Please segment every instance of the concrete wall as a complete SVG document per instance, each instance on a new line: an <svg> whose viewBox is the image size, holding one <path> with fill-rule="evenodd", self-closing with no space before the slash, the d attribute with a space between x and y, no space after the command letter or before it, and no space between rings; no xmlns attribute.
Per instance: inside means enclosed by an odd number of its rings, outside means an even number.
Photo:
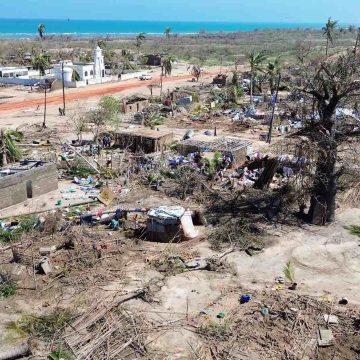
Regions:
<svg viewBox="0 0 360 360"><path fill-rule="evenodd" d="M147 107L149 106L149 101L147 100L142 100L132 103L126 103L125 108L125 114L130 113L137 113L142 111Z"/></svg>
<svg viewBox="0 0 360 360"><path fill-rule="evenodd" d="M15 85L34 86L34 85L39 83L40 82L39 79L32 79L14 78L0 78L0 83L5 84Z"/></svg>
<svg viewBox="0 0 360 360"><path fill-rule="evenodd" d="M0 210L27 200L28 198L28 192L27 187L32 191L32 197L36 197L54 190L58 189L58 173L56 165L50 163L39 167L28 170L22 171L18 173L0 178Z"/></svg>
<svg viewBox="0 0 360 360"><path fill-rule="evenodd" d="M127 149L133 152L143 152L147 154L164 150L166 146L172 143L173 139L173 133L166 134L158 138L149 137L136 134L132 134L114 133L114 145L123 149Z"/></svg>

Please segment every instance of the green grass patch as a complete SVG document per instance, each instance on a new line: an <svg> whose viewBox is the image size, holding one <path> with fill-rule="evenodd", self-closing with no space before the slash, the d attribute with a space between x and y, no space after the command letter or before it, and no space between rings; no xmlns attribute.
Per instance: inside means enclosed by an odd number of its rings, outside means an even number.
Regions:
<svg viewBox="0 0 360 360"><path fill-rule="evenodd" d="M346 226L345 229L347 229L351 235L354 235L360 237L360 226L356 225L349 225L351 226Z"/></svg>
<svg viewBox="0 0 360 360"><path fill-rule="evenodd" d="M19 227L13 230L8 230L0 229L0 242L8 243L10 242L14 242L18 241L20 237L23 233L27 233L34 229L35 225L36 225L38 220L37 216L33 215L23 215L18 218Z"/></svg>
<svg viewBox="0 0 360 360"><path fill-rule="evenodd" d="M4 299L13 296L16 292L17 287L16 282L12 279L10 275L6 273L0 273L0 298Z"/></svg>
<svg viewBox="0 0 360 360"><path fill-rule="evenodd" d="M20 320L9 323L7 327L8 329L16 332L20 335L25 336L25 335L32 336L39 338L43 340L50 340L56 333L60 334L65 327L69 324L73 317L73 313L68 310L62 310L56 309L53 313L46 315L41 316L29 315L24 315Z"/></svg>
<svg viewBox="0 0 360 360"><path fill-rule="evenodd" d="M230 325L228 321L220 322L212 321L210 321L206 323L201 325L198 331L200 334L208 338L211 338L218 341L226 341L232 333Z"/></svg>

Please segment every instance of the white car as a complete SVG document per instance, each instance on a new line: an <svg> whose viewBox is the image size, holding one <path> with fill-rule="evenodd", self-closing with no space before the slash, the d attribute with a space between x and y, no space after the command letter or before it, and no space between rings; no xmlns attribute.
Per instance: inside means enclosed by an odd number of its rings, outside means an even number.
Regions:
<svg viewBox="0 0 360 360"><path fill-rule="evenodd" d="M139 79L142 80L151 80L152 78L152 76L148 74L144 74L140 75Z"/></svg>

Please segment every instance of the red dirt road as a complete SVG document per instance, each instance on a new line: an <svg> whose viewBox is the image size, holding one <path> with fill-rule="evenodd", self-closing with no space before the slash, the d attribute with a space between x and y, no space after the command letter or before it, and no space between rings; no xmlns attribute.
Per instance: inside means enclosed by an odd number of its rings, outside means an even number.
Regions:
<svg viewBox="0 0 360 360"><path fill-rule="evenodd" d="M112 94L146 86L150 83L159 83L160 79L159 77L150 82L132 81L121 83L101 85L95 86L91 88L84 88L75 90L67 91L66 96L66 101L71 101L90 98L91 97L97 97L109 94ZM0 105L0 112L18 110L45 105L44 104L44 96L38 97L39 98L19 101L7 102ZM51 95L51 92L47 98L47 106L62 104L63 100L62 93L58 95ZM190 75L181 75L179 76L169 77L163 79L163 83L167 83L172 82L188 80L193 77ZM211 75L211 73L204 73L204 75Z"/></svg>

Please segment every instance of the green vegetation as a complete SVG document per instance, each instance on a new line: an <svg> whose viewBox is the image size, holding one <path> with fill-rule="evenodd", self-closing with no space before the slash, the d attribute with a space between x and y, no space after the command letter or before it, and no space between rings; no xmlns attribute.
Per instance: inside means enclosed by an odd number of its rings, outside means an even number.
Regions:
<svg viewBox="0 0 360 360"><path fill-rule="evenodd" d="M40 76L44 76L45 74L45 70L49 68L51 65L49 55L42 51L42 52L39 53L33 56L32 63L32 67L33 65L34 69L39 70L39 74Z"/></svg>
<svg viewBox="0 0 360 360"><path fill-rule="evenodd" d="M275 91L276 87L276 78L279 76L281 67L280 64L280 56L277 56L273 61L269 61L267 65L266 72L267 75L269 80L269 86L271 94L273 95Z"/></svg>
<svg viewBox="0 0 360 360"><path fill-rule="evenodd" d="M167 39L169 39L171 35L172 31L172 28L171 27L167 27L164 31L164 33Z"/></svg>
<svg viewBox="0 0 360 360"><path fill-rule="evenodd" d="M211 338L218 341L226 341L230 336L232 332L229 323L226 321L220 323L215 321L211 321L209 322L201 325L198 331L200 334L206 337Z"/></svg>
<svg viewBox="0 0 360 360"><path fill-rule="evenodd" d="M45 28L46 28L44 24L42 23L41 22L38 26L38 28L37 28L40 39L43 40L44 38Z"/></svg>
<svg viewBox="0 0 360 360"><path fill-rule="evenodd" d="M143 32L139 33L136 37L136 46L139 50L143 42L146 38L145 34L146 33Z"/></svg>
<svg viewBox="0 0 360 360"><path fill-rule="evenodd" d="M69 360L71 359L70 355L66 352L62 350L61 351L61 347L59 350L52 351L49 355L49 360Z"/></svg>
<svg viewBox="0 0 360 360"><path fill-rule="evenodd" d="M166 119L162 116L155 114L149 117L149 118L144 120L144 126L150 127L152 129L156 128L154 127L156 126L164 124Z"/></svg>
<svg viewBox="0 0 360 360"><path fill-rule="evenodd" d="M0 273L0 299L3 298L7 298L15 294L16 292L17 287L16 283L9 274L5 273Z"/></svg>
<svg viewBox="0 0 360 360"><path fill-rule="evenodd" d="M34 228L38 221L36 216L34 215L24 215L19 217L18 221L19 223L18 227L13 230L8 231L1 229L0 230L0 242L8 243L9 242L14 242L18 241L23 233L27 233L34 229Z"/></svg>
<svg viewBox="0 0 360 360"><path fill-rule="evenodd" d="M356 225L349 225L351 226L347 226L344 228L350 231L348 232L352 235L354 235L360 237L360 226Z"/></svg>
<svg viewBox="0 0 360 360"><path fill-rule="evenodd" d="M112 96L103 96L100 101L98 105L105 117L106 117L112 122L116 122L118 119L118 113L119 115L121 105L120 100Z"/></svg>
<svg viewBox="0 0 360 360"><path fill-rule="evenodd" d="M28 315L23 316L20 320L13 322L8 323L8 329L15 331L21 335L24 336L28 335L40 338L43 340L49 340L57 333L59 334L69 323L73 317L73 313L68 310L63 310L57 309L51 314L42 316Z"/></svg>
<svg viewBox="0 0 360 360"><path fill-rule="evenodd" d="M210 179L211 178L212 178L219 169L223 162L221 152L218 152L218 151L214 153L214 157L211 159L205 158L204 160L205 170Z"/></svg>
<svg viewBox="0 0 360 360"><path fill-rule="evenodd" d="M258 72L264 72L263 65L267 58L265 54L265 51L261 50L260 52L256 53L255 51L251 51L249 55L248 56L248 61L250 65L250 71L251 75L250 82L250 103L253 104L253 85L255 77L256 76Z"/></svg>
<svg viewBox="0 0 360 360"><path fill-rule="evenodd" d="M120 100L112 96L103 96L99 102L97 109L91 110L87 113L88 121L92 126L91 130L93 133L95 142L97 142L101 129L108 123L112 124L116 128L118 127L120 120L119 113L120 115L121 105Z"/></svg>
<svg viewBox="0 0 360 360"><path fill-rule="evenodd" d="M283 269L284 275L287 280L292 283L294 283L295 279L295 270L294 266L291 261L288 261L284 267Z"/></svg>
<svg viewBox="0 0 360 360"><path fill-rule="evenodd" d="M337 27L337 21L333 21L330 16L327 22L323 28L323 35L325 35L326 39L326 57L328 57L328 54L329 44L333 45L333 39L336 27Z"/></svg>
<svg viewBox="0 0 360 360"><path fill-rule="evenodd" d="M211 33L203 32L192 35L171 36L171 41L166 41L161 37L146 35L146 41L141 40L141 52L145 54L158 53L171 53L175 58L192 64L213 65L233 65L236 61L240 65L244 63L244 57L252 51L257 53L264 49L269 58L274 58L281 52L284 63L294 63L298 61L299 46L309 48L309 58L314 59L325 54L327 40L323 34L323 30L303 29L268 29L249 32L219 33ZM127 37L112 39L105 38L87 39L64 36L60 37L52 36L45 42L41 42L41 47L54 58L69 58L75 61L80 61L80 57L90 54L91 61L91 53L96 43L102 40L106 42L106 53L112 54L111 61L118 62L127 61L126 67L130 69L133 65L128 62L133 52L138 54L139 50L135 35L131 40ZM333 36L333 47L328 48L329 56L344 49L355 45L357 34L356 28L352 26L348 28L335 28ZM21 49L21 52L33 52L34 48L39 53L39 41L31 40L5 40L0 40L0 58L2 63L6 62L7 54L13 53L13 49Z"/></svg>
<svg viewBox="0 0 360 360"><path fill-rule="evenodd" d="M175 58L171 55L169 54L168 56L167 54L163 60L164 75L166 76L167 75L171 76L172 70L172 65L175 60Z"/></svg>
<svg viewBox="0 0 360 360"><path fill-rule="evenodd" d="M67 170L67 174L73 176L75 176L79 178L87 178L88 176L95 175L96 173L93 168L87 167L85 166L78 163L79 164L74 164L72 167Z"/></svg>
<svg viewBox="0 0 360 360"><path fill-rule="evenodd" d="M5 131L1 129L0 136L0 165L4 166L9 162L14 162L20 160L22 156L21 150L16 146L16 142L20 142L23 137L22 133L15 130L7 129Z"/></svg>

